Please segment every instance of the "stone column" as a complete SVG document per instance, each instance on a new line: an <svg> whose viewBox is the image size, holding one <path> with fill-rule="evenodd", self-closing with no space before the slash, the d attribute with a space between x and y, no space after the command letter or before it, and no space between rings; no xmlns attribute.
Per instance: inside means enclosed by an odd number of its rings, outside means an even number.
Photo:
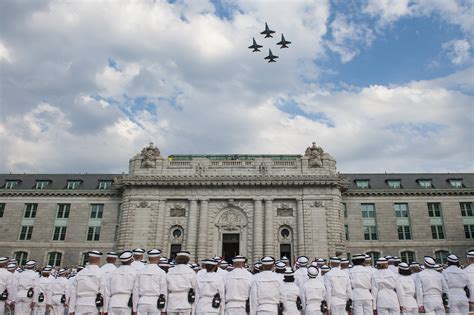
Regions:
<svg viewBox="0 0 474 315"><path fill-rule="evenodd" d="M296 250L297 256L304 255L305 255L304 232L304 219L303 204L303 200L301 199L297 199L296 219L297 225L297 245Z"/></svg>
<svg viewBox="0 0 474 315"><path fill-rule="evenodd" d="M254 199L253 230L253 249L252 253L253 257L253 262L254 262L262 258L263 254L263 222L262 203L262 199Z"/></svg>
<svg viewBox="0 0 474 315"><path fill-rule="evenodd" d="M164 230L164 226L166 207L166 200L161 198L158 202L158 212L157 227L156 232L157 230L156 239L157 247L161 249L162 251L166 251L166 249L162 247L164 246L164 240L167 235Z"/></svg>
<svg viewBox="0 0 474 315"><path fill-rule="evenodd" d="M191 199L189 209L188 224L187 228L188 230L186 242L186 246L183 250L188 250L191 254L191 261L194 261L196 254L197 229L197 222L198 218L197 207L197 200L195 199Z"/></svg>
<svg viewBox="0 0 474 315"><path fill-rule="evenodd" d="M208 241L208 200L201 200L200 205L199 229L200 233L198 239L197 251L197 255L196 259L199 260L203 259L207 257Z"/></svg>
<svg viewBox="0 0 474 315"><path fill-rule="evenodd" d="M265 231L264 254L265 255L269 255L274 256L274 224L273 215L274 217L273 210L273 203L271 199L266 199L265 202L265 225L264 223Z"/></svg>

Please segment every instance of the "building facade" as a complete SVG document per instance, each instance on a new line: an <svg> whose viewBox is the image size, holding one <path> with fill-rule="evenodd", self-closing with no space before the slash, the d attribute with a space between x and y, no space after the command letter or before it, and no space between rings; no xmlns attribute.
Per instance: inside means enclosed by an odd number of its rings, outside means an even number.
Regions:
<svg viewBox="0 0 474 315"><path fill-rule="evenodd" d="M312 257L347 256L363 252L376 257L383 255L398 255L405 261L421 260L424 255L431 255L443 263L450 251L462 257L467 250L474 249L474 174L341 174L337 172L335 159L313 143L302 155L174 155L164 158L152 143L129 161L129 174L0 174L0 227L3 232L0 241L0 255L15 257L22 263L27 259L38 259L42 264L61 265L83 264L86 258L84 253L92 248L105 251L138 247L161 248L169 258L182 249L190 250L195 261L218 254L229 258L239 253L254 261L266 255L295 257L304 254Z"/></svg>

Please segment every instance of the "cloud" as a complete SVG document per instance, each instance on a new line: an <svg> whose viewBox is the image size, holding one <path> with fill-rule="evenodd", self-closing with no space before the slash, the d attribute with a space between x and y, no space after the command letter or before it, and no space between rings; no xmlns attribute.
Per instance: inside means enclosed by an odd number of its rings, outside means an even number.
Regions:
<svg viewBox="0 0 474 315"><path fill-rule="evenodd" d="M380 24L384 25L392 23L403 17L411 14L412 12L410 5L412 1L406 0L367 0L367 5L363 8L364 12L372 16L378 16Z"/></svg>
<svg viewBox="0 0 474 315"><path fill-rule="evenodd" d="M448 57L453 64L458 65L464 64L470 61L470 54L471 46L468 41L464 40L452 40L443 44L442 47L445 50Z"/></svg>

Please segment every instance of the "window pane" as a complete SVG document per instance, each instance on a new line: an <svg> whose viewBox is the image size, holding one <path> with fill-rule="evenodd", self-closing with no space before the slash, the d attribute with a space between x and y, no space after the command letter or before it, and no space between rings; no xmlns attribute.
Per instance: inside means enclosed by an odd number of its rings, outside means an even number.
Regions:
<svg viewBox="0 0 474 315"><path fill-rule="evenodd" d="M0 203L0 218L2 218L4 214L5 205L4 203Z"/></svg>

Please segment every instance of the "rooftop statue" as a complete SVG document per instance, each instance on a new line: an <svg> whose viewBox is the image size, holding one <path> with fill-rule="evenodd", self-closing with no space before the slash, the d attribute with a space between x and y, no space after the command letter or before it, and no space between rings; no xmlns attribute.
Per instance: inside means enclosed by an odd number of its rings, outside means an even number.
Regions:
<svg viewBox="0 0 474 315"><path fill-rule="evenodd" d="M322 159L324 152L324 151L321 147L317 146L315 142L313 142L311 147L308 147L305 152L305 156L309 156L308 165L311 168L320 168L323 166Z"/></svg>
<svg viewBox="0 0 474 315"><path fill-rule="evenodd" d="M152 168L156 167L156 160L162 158L159 149L155 147L153 143L149 143L151 144L147 147L143 148L140 155L142 159L142 164L141 164L143 168Z"/></svg>

